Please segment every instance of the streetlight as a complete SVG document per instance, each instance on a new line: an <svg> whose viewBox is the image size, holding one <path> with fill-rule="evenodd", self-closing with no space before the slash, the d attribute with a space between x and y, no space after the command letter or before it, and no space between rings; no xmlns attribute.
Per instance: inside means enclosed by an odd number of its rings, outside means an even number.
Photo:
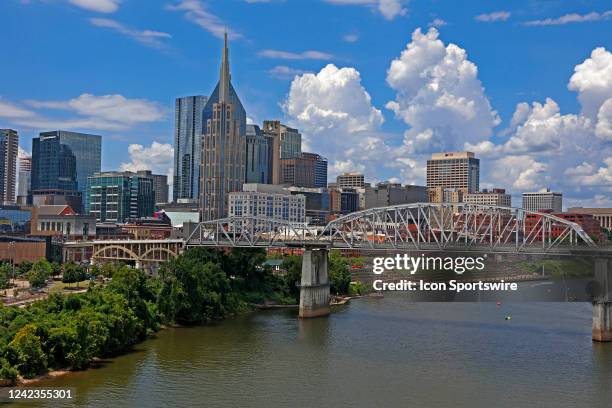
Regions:
<svg viewBox="0 0 612 408"><path fill-rule="evenodd" d="M15 282L15 259L16 255L15 246L15 241L11 241L8 246L12 248L13 255L12 258L12 275L13 285Z"/></svg>

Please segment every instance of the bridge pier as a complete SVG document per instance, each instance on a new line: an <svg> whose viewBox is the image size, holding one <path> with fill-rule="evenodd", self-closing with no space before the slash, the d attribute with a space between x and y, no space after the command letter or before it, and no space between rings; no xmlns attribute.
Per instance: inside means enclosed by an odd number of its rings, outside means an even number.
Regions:
<svg viewBox="0 0 612 408"><path fill-rule="evenodd" d="M300 290L299 317L306 318L324 316L330 315L330 286L328 276L328 248L320 246L310 246L306 245L303 256Z"/></svg>
<svg viewBox="0 0 612 408"><path fill-rule="evenodd" d="M596 258L594 276L595 280L598 284L598 293L595 294L595 298L593 302L593 313L592 336L593 341L605 342L612 341L612 258Z"/></svg>

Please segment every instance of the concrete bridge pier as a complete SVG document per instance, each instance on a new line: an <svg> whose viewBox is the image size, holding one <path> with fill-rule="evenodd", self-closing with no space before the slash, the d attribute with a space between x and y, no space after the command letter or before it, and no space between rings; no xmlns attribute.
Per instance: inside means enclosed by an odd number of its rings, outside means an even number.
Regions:
<svg viewBox="0 0 612 408"><path fill-rule="evenodd" d="M595 280L598 284L598 289L593 302L593 313L592 336L593 341L605 342L612 341L612 258L595 258Z"/></svg>
<svg viewBox="0 0 612 408"><path fill-rule="evenodd" d="M306 318L324 316L330 315L330 287L328 275L328 250L327 246L306 246L304 252L303 257L300 290L299 317Z"/></svg>

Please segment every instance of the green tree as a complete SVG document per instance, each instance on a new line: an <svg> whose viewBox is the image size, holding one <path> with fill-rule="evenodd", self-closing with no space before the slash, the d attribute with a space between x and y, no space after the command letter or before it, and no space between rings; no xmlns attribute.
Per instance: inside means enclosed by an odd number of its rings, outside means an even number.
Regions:
<svg viewBox="0 0 612 408"><path fill-rule="evenodd" d="M339 295L344 295L349 294L350 288L351 276L349 266L349 261L338 252L336 251L330 251L329 258L328 269L330 284L330 292Z"/></svg>
<svg viewBox="0 0 612 408"><path fill-rule="evenodd" d="M8 345L7 353L9 357L9 362L16 367L20 374L26 378L30 378L43 373L47 370L47 361L45 353L43 352L41 339L37 331L37 326L34 324L28 324L18 331L13 339Z"/></svg>
<svg viewBox="0 0 612 408"><path fill-rule="evenodd" d="M286 272L284 276L285 285L289 294L296 302L299 300L299 296L300 290L298 286L301 280L302 262L302 257L294 255L291 255L284 258L283 261L282 267Z"/></svg>
<svg viewBox="0 0 612 408"><path fill-rule="evenodd" d="M27 278L32 288L39 288L45 285L49 277L49 270L45 268L45 265L41 265L37 263L33 265L31 270L27 273Z"/></svg>
<svg viewBox="0 0 612 408"><path fill-rule="evenodd" d="M17 270L16 272L18 276L23 277L27 276L28 272L32 269L33 263L29 261L24 261L17 265Z"/></svg>
<svg viewBox="0 0 612 408"><path fill-rule="evenodd" d="M73 262L69 262L64 265L63 269L62 282L65 283L77 283L78 288L78 283L85 279L86 275L84 268L77 264Z"/></svg>
<svg viewBox="0 0 612 408"><path fill-rule="evenodd" d="M12 277L13 268L10 264L6 263L2 263L1 265L0 263L0 289L5 289L9 287L10 283L11 275Z"/></svg>

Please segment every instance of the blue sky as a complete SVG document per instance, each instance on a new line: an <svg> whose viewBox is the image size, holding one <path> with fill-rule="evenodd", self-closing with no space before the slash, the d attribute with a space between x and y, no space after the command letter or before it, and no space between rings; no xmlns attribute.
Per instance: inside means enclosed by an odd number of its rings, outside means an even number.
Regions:
<svg viewBox="0 0 612 408"><path fill-rule="evenodd" d="M211 93L218 77L222 30L230 32L230 59L233 82L251 119L258 122L275 117L303 128L309 149L328 155L333 173L354 166L365 171L371 181L395 177L405 182L422 182L424 159L436 147L451 148L470 142L487 162L482 178L485 185L500 185L514 192L550 187L567 190L566 196L576 202L607 204L611 194L610 137L594 135L598 112L593 112L583 138L599 142L593 151L578 152L562 170L552 164L571 153L558 145L552 157L543 150L545 143L525 149L517 160L528 157L533 162L515 175L498 170L511 163L481 143L486 140L499 148L514 136L521 142L520 128L508 129L518 103L546 105L547 97L555 102L561 115L580 115L584 107L577 97L593 89L582 82L569 91L568 84L576 66L585 62L597 46L612 51L612 6L609 1L488 1L314 0L308 1L216 0L2 0L0 14L4 16L0 46L5 56L0 71L0 127L14 127L21 133L20 145L29 152L33 135L57 127L103 134L103 169L139 167L148 164L157 171L168 169L172 141L174 99L179 96ZM476 75L444 95L474 96L476 103L484 103L483 111L497 112L484 118L487 131L477 138L457 136L461 129L474 129L461 123L445 122L450 132L438 129L425 113L416 118L407 111L428 84L414 85L412 78L401 77L391 87L390 64L413 41L416 28L426 34L430 26L437 26L435 36L428 37L430 43L455 44L466 53L464 60L478 69ZM356 110L373 109L378 112L357 127L327 118L304 118L304 112L319 102L308 101L309 80L291 86L294 74L319 73L327 64L353 69L358 75L331 74L355 83L357 94L346 93L348 99L360 98L358 87L372 97ZM327 142L330 137L384 143L382 155L373 164ZM561 170L589 187L574 188L553 178ZM428 129L433 129L432 144L415 148L416 140ZM352 116L352 102L338 99L337 112ZM387 158L392 156L397 165L376 165ZM449 61L440 64L425 55L424 59L440 69ZM395 113L386 104L395 100L400 106ZM599 94L612 91L605 83ZM323 88L325 79L312 79ZM440 102L426 97L423 104Z"/></svg>

